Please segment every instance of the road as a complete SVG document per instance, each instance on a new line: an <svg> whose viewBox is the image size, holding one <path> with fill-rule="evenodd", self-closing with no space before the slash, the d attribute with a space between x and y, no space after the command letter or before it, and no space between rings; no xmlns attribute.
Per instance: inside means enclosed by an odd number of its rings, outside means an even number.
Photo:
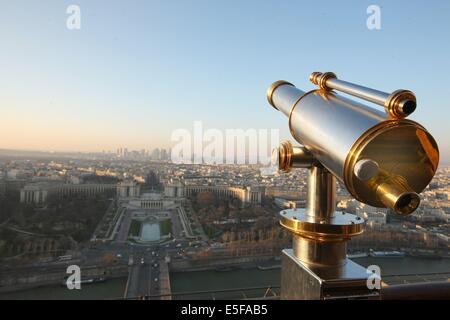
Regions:
<svg viewBox="0 0 450 320"><path fill-rule="evenodd" d="M181 225L180 219L176 210L171 210L170 213L172 228L173 237L177 239L179 239L183 237L182 233L183 229Z"/></svg>
<svg viewBox="0 0 450 320"><path fill-rule="evenodd" d="M120 225L117 235L116 240L119 243L124 243L127 241L128 237L129 230L132 220L132 212L128 209L125 213Z"/></svg>
<svg viewBox="0 0 450 320"><path fill-rule="evenodd" d="M152 255L152 251L145 251L145 253L138 253L133 256L134 265L130 266L130 271L126 291L124 296L127 298L140 298L144 296L158 295L160 291L159 282L159 266L160 264L159 257Z"/></svg>

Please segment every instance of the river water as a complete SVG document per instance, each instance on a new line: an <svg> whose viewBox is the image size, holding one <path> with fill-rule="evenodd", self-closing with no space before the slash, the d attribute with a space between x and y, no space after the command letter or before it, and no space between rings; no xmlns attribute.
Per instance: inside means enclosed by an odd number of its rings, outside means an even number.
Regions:
<svg viewBox="0 0 450 320"><path fill-rule="evenodd" d="M10 299L19 300L32 300L36 299L43 300L84 300L107 299L115 299L123 297L125 285L126 285L127 278L119 278L115 279L111 279L105 282L90 284L81 284L81 290L70 290L61 285L57 286L49 286L10 293L0 294L0 300Z"/></svg>
<svg viewBox="0 0 450 320"><path fill-rule="evenodd" d="M180 295L185 292L209 291L229 289L256 287L267 287L263 289L244 292L245 296L260 296L264 295L268 287L279 287L281 280L281 269L262 270L256 269L243 269L224 272L214 271L210 271L171 273L172 294L180 293L179 299L190 298L198 299L203 298L235 298L242 295L242 292L226 292L221 294L201 293L193 295ZM450 259L432 259L405 257L399 258L384 258L364 257L366 258L351 259L365 267L372 265L378 265L381 270L381 276L391 276L382 279L388 283L393 284L403 283L404 281L413 282L428 280L441 279L444 275L432 275L424 277L418 277L412 274L437 273L449 273L443 277L450 275ZM390 277L394 275L409 275L411 276ZM274 289L277 293L279 289Z"/></svg>
<svg viewBox="0 0 450 320"><path fill-rule="evenodd" d="M279 287L280 281L281 269L261 270L255 268L251 269L238 269L230 271L207 271L172 273L171 278L172 293L176 294L188 292L204 292L190 296L182 295L176 296L176 298L216 299L245 297L260 296L266 293L266 288L270 286ZM61 286L46 287L5 294L0 294L0 299L116 299L122 298L127 278L109 280L103 283L83 285L81 290L69 290ZM382 276L395 275L434 273L450 273L450 259L430 259L406 257L400 258L379 258L367 257L352 260L366 267L370 265L377 265L381 267ZM203 291L208 291L256 287L265 287L265 289L253 290L242 292L236 291L219 294L213 294ZM390 278L390 283L401 283L405 278L409 281L421 281L433 279L433 276L419 278L415 276ZM278 292L278 288L273 290Z"/></svg>

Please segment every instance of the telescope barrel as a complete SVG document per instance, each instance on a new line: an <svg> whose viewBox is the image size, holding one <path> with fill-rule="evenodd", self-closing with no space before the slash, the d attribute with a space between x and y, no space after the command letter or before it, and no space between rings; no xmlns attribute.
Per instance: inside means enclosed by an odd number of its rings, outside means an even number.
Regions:
<svg viewBox="0 0 450 320"><path fill-rule="evenodd" d="M314 158L344 184L353 197L362 202L377 207L387 207L402 215L413 213L420 201L418 194L427 186L433 177L438 165L439 153L435 140L422 125L410 120L389 118L384 112L343 97L332 91L321 89L305 92L296 88L293 84L285 81L277 81L268 90L267 97L272 106L288 117L288 123L291 134ZM283 170L290 166L295 167L296 157L285 158ZM375 90L370 89L374 100L381 100L386 96ZM297 159L299 164L306 153L298 153ZM280 153L284 150L294 150L291 148L280 148Z"/></svg>
<svg viewBox="0 0 450 320"><path fill-rule="evenodd" d="M397 90L392 93L388 93L373 89L338 79L334 73L330 72L323 73L319 72L313 72L310 77L310 81L325 90L336 90L365 100L384 107L389 116L393 118L404 118L406 117L415 111L417 105L414 93L408 90Z"/></svg>
<svg viewBox="0 0 450 320"><path fill-rule="evenodd" d="M267 95L268 102L276 109L280 111L289 117L289 114L292 107L300 97L302 97L305 93L297 88L292 84L284 80L280 80L273 83L268 90Z"/></svg>

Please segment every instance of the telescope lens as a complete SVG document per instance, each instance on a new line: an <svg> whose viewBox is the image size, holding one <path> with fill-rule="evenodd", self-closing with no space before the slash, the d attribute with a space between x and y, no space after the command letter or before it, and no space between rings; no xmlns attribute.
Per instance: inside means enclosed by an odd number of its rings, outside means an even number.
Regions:
<svg viewBox="0 0 450 320"><path fill-rule="evenodd" d="M416 108L416 102L412 100L408 100L403 104L402 109L403 113L406 115L408 115L414 112Z"/></svg>
<svg viewBox="0 0 450 320"><path fill-rule="evenodd" d="M420 203L420 198L417 193L412 192L410 193L406 193L400 196L397 201L395 205L395 211L400 214L404 215L408 215L416 210Z"/></svg>

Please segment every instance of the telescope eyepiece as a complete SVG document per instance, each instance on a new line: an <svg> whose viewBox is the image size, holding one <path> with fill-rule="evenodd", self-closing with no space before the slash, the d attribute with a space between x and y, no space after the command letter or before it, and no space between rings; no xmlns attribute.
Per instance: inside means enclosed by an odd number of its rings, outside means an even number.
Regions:
<svg viewBox="0 0 450 320"><path fill-rule="evenodd" d="M415 111L417 105L416 98L413 92L406 90L397 90L390 95L385 102L385 109L388 114L393 118L401 119L405 118Z"/></svg>
<svg viewBox="0 0 450 320"><path fill-rule="evenodd" d="M408 215L414 212L418 207L420 203L420 196L410 188L405 178L397 175L391 175L385 172L381 172L380 176L381 180L380 182L374 182L377 184L376 193L380 201L388 208L393 210L400 215Z"/></svg>
<svg viewBox="0 0 450 320"><path fill-rule="evenodd" d="M412 213L416 210L420 203L420 198L418 194L414 192L407 192L409 193L405 193L400 196L395 204L394 209L396 213L403 215L408 215Z"/></svg>
<svg viewBox="0 0 450 320"><path fill-rule="evenodd" d="M399 111L400 109L402 113L406 115L412 114L415 110L417 106L417 105L416 101L410 100L404 100L406 101L402 101L399 105Z"/></svg>

